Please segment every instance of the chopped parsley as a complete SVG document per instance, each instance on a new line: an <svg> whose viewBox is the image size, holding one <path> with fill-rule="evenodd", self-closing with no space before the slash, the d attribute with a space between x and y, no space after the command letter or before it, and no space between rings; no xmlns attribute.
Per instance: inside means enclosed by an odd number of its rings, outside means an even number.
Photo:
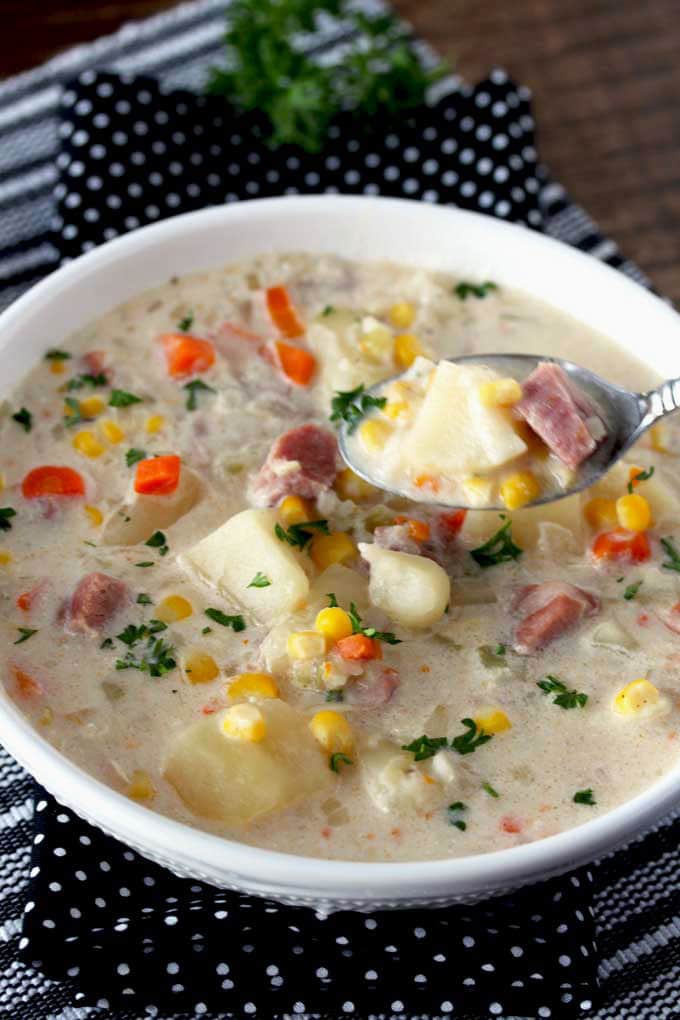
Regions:
<svg viewBox="0 0 680 1020"><path fill-rule="evenodd" d="M21 627L17 627L18 631L21 636L13 643L16 645L20 644L28 640L35 634L39 631L38 630L29 628Z"/></svg>
<svg viewBox="0 0 680 1020"><path fill-rule="evenodd" d="M415 762L427 760L432 757L439 751L443 749L449 749L449 745L447 737L430 738L424 734L407 745L402 745L401 749L413 753Z"/></svg>
<svg viewBox="0 0 680 1020"><path fill-rule="evenodd" d="M498 669L507 667L508 663L506 657L506 645L483 645L478 647L477 652L482 666L487 669Z"/></svg>
<svg viewBox="0 0 680 1020"><path fill-rule="evenodd" d="M146 451L135 448L131 448L126 453L125 457L127 466L131 467L141 461L146 459L147 455Z"/></svg>
<svg viewBox="0 0 680 1020"><path fill-rule="evenodd" d="M109 382L105 373L92 374L88 373L84 373L76 376L69 381L66 387L68 391L79 390L88 385L93 387L104 386Z"/></svg>
<svg viewBox="0 0 680 1020"><path fill-rule="evenodd" d="M16 422L28 433L31 431L32 425L32 414L24 406L10 417Z"/></svg>
<svg viewBox="0 0 680 1020"><path fill-rule="evenodd" d="M187 410L191 411L196 410L198 406L197 397L198 392L203 392L216 393L215 389L209 386L199 379L196 379L184 385L182 388L188 392L188 397L185 406Z"/></svg>
<svg viewBox="0 0 680 1020"><path fill-rule="evenodd" d="M326 597L329 599L329 608L334 608L338 607L338 602L335 593L327 593Z"/></svg>
<svg viewBox="0 0 680 1020"><path fill-rule="evenodd" d="M178 324L178 329L183 332L187 332L193 326L194 320L194 312L189 312L186 316L182 318Z"/></svg>
<svg viewBox="0 0 680 1020"><path fill-rule="evenodd" d="M348 614L352 624L352 630L353 634L362 634L369 638L393 645L401 643L401 639L397 638L394 633L377 631L374 627L367 627L363 626L360 615L354 602L351 602Z"/></svg>
<svg viewBox="0 0 680 1020"><path fill-rule="evenodd" d="M332 771L336 773L340 773L340 764L349 765L353 765L353 760L343 753L339 752L335 752L330 755L329 762L329 766Z"/></svg>
<svg viewBox="0 0 680 1020"><path fill-rule="evenodd" d="M160 556L165 556L169 551L169 547L167 544L166 537L163 532L156 530L144 544L149 547L158 549Z"/></svg>
<svg viewBox="0 0 680 1020"><path fill-rule="evenodd" d="M365 384L361 384L352 391L337 391L332 399L330 421L335 422L343 421L347 423L348 433L353 434L362 418L373 408L383 409L387 401L385 397L375 397L365 392Z"/></svg>
<svg viewBox="0 0 680 1020"><path fill-rule="evenodd" d="M413 753L415 761L422 761L434 756L440 750L453 750L462 755L473 753L478 748L492 739L493 734L484 733L471 718L465 718L460 721L465 728L465 732L453 738L449 741L447 737L441 737L431 738L425 735L418 738L407 745L402 745L402 749Z"/></svg>
<svg viewBox="0 0 680 1020"><path fill-rule="evenodd" d="M340 689L326 691L325 698L326 703L340 703L344 701L344 692Z"/></svg>
<svg viewBox="0 0 680 1020"><path fill-rule="evenodd" d="M212 633L212 628L209 626L205 626L201 631L201 635L206 635Z"/></svg>
<svg viewBox="0 0 680 1020"><path fill-rule="evenodd" d="M127 407L134 404L142 402L142 398L120 389L112 389L108 406L117 407Z"/></svg>
<svg viewBox="0 0 680 1020"><path fill-rule="evenodd" d="M465 831L467 827L466 822L461 819L460 815L467 810L467 805L459 801L448 806L447 811L449 822L449 824L457 828L461 831Z"/></svg>
<svg viewBox="0 0 680 1020"><path fill-rule="evenodd" d="M125 654L124 658L116 660L115 665L116 670L124 670L132 668L148 673L153 677L161 677L176 667L176 661L174 657L175 651L174 647L160 638L156 638L152 635L148 637L146 648L140 658L135 657L134 653L130 650Z"/></svg>
<svg viewBox="0 0 680 1020"><path fill-rule="evenodd" d="M12 526L9 518L16 516L16 510L10 507L6 507L4 508L0 508L0 531L9 531Z"/></svg>
<svg viewBox="0 0 680 1020"><path fill-rule="evenodd" d="M144 561L133 564L135 566L141 568L149 568L155 565L153 561Z"/></svg>
<svg viewBox="0 0 680 1020"><path fill-rule="evenodd" d="M490 796L495 799L501 798L499 792L488 782L486 781L482 783L482 789Z"/></svg>
<svg viewBox="0 0 680 1020"><path fill-rule="evenodd" d="M325 534L329 534L328 522L324 519L321 520L309 521L291 525L287 531L277 522L274 529L276 537L280 540L294 547L298 547L302 550L312 538L315 530Z"/></svg>
<svg viewBox="0 0 680 1020"><path fill-rule="evenodd" d="M634 583L627 586L623 594L623 598L628 601L633 600L636 596L643 582L642 580Z"/></svg>
<svg viewBox="0 0 680 1020"><path fill-rule="evenodd" d="M102 650L114 647L113 646L113 639L109 637L102 641L99 647Z"/></svg>
<svg viewBox="0 0 680 1020"><path fill-rule="evenodd" d="M246 629L246 625L242 615L227 615L215 608L207 608L204 612L210 619L219 624L226 627L230 627L236 632L240 632Z"/></svg>
<svg viewBox="0 0 680 1020"><path fill-rule="evenodd" d="M573 801L578 804L582 804L592 806L596 806L596 801L594 797L592 788L588 788L576 792L573 797Z"/></svg>
<svg viewBox="0 0 680 1020"><path fill-rule="evenodd" d="M652 466L647 470L641 471L633 476L630 480L627 487L629 495L634 493L634 483L649 480L654 474L655 468Z"/></svg>
<svg viewBox="0 0 680 1020"><path fill-rule="evenodd" d="M46 360L53 361L63 361L71 359L71 354L62 350L54 348L49 348L44 356Z"/></svg>
<svg viewBox="0 0 680 1020"><path fill-rule="evenodd" d="M116 635L117 640L131 647L141 640L149 637L167 629L167 624L159 620L152 619L148 624L143 624L139 625L129 624L120 634Z"/></svg>
<svg viewBox="0 0 680 1020"><path fill-rule="evenodd" d="M454 292L460 300L465 300L471 295L481 299L485 298L491 291L498 289L498 284L489 281L479 284L474 284L466 281L462 281L455 287Z"/></svg>
<svg viewBox="0 0 680 1020"><path fill-rule="evenodd" d="M588 700L588 695L575 690L569 690L565 684L558 678L552 675L547 675L544 679L537 682L537 686L546 694L557 694L553 699L553 703L566 710L585 707Z"/></svg>
<svg viewBox="0 0 680 1020"><path fill-rule="evenodd" d="M662 568L665 569L680 572L680 556L673 542L670 538L661 538L660 541L663 548L669 558L669 560L661 564Z"/></svg>
<svg viewBox="0 0 680 1020"><path fill-rule="evenodd" d="M333 306L329 304L325 306L322 312L322 317L326 317L332 314L335 310Z"/></svg>
<svg viewBox="0 0 680 1020"><path fill-rule="evenodd" d="M66 397L64 403L69 412L64 415L63 422L66 427L71 427L82 422L84 420L82 416L79 402L74 398L70 397Z"/></svg>
<svg viewBox="0 0 680 1020"><path fill-rule="evenodd" d="M140 593L136 599L136 603L142 605L152 605L153 601L148 593Z"/></svg>
<svg viewBox="0 0 680 1020"><path fill-rule="evenodd" d="M485 568L513 560L517 560L522 554L523 550L515 544L512 538L512 522L509 518L494 535L485 543L475 549L470 550L470 555L480 567Z"/></svg>
<svg viewBox="0 0 680 1020"><path fill-rule="evenodd" d="M264 573L258 571L246 588L263 588L271 586L272 582Z"/></svg>

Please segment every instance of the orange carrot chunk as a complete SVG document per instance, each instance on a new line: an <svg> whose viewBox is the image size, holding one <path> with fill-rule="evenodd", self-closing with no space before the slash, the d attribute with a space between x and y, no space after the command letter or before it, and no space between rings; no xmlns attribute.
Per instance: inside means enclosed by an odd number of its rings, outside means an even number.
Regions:
<svg viewBox="0 0 680 1020"><path fill-rule="evenodd" d="M294 339L302 335L305 331L304 325L299 318L286 287L279 285L266 290L266 303L271 320L280 334L289 339Z"/></svg>
<svg viewBox="0 0 680 1020"><path fill-rule="evenodd" d="M280 364L283 372L290 381L303 386L308 385L316 367L316 360L312 354L301 348L283 342L277 341L275 346Z"/></svg>
<svg viewBox="0 0 680 1020"><path fill-rule="evenodd" d="M160 339L165 354L168 372L174 378L182 377L208 370L215 363L215 350L213 345L208 341L184 334L164 334Z"/></svg>
<svg viewBox="0 0 680 1020"><path fill-rule="evenodd" d="M27 474L22 483L22 494L27 499L33 499L45 497L68 497L83 496L85 492L85 483L80 474L72 468L59 466L49 466L45 465L34 469Z"/></svg>
<svg viewBox="0 0 680 1020"><path fill-rule="evenodd" d="M460 509L454 511L442 513L439 518L439 522L443 529L451 536L455 536L461 529L465 521L467 513L467 509Z"/></svg>
<svg viewBox="0 0 680 1020"><path fill-rule="evenodd" d="M27 673L18 667L14 666L12 670L16 692L19 697L27 699L36 697L44 694L44 689L41 684Z"/></svg>
<svg viewBox="0 0 680 1020"><path fill-rule="evenodd" d="M596 559L617 560L628 560L636 563L645 562L651 558L651 547L647 535L643 532L631 532L620 528L612 531L602 533L596 537L592 547L593 554Z"/></svg>
<svg viewBox="0 0 680 1020"><path fill-rule="evenodd" d="M134 487L136 493L148 495L168 495L175 491L179 483L181 462L178 455L166 455L144 460L138 463L136 472Z"/></svg>
<svg viewBox="0 0 680 1020"><path fill-rule="evenodd" d="M379 641L362 634L354 634L341 639L336 643L336 647L339 653L344 659L351 660L365 660L378 659L382 658L382 652Z"/></svg>

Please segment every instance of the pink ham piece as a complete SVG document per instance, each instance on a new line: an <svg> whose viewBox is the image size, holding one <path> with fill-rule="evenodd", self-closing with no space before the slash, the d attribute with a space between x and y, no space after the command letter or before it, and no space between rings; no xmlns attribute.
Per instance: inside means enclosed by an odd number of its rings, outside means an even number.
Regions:
<svg viewBox="0 0 680 1020"><path fill-rule="evenodd" d="M93 350L81 355L80 362L83 372L95 376L103 374L106 378L109 383L112 378L112 372L107 366L105 360L106 356L104 351L98 350Z"/></svg>
<svg viewBox="0 0 680 1020"><path fill-rule="evenodd" d="M542 361L523 383L523 397L514 409L561 461L573 469L593 453L597 445L606 435L604 425L586 394L572 384L564 370L560 366ZM589 420L599 436L596 440L586 424Z"/></svg>
<svg viewBox="0 0 680 1020"><path fill-rule="evenodd" d="M101 632L115 615L130 598L129 588L122 582L103 573L93 572L82 578L72 596L65 615L69 630L76 632Z"/></svg>
<svg viewBox="0 0 680 1020"><path fill-rule="evenodd" d="M333 485L337 472L337 441L332 432L313 424L306 424L292 429L278 437L272 446L265 462L252 482L252 497L257 506L276 506L285 496L294 494L306 498L314 499Z"/></svg>
<svg viewBox="0 0 680 1020"><path fill-rule="evenodd" d="M389 702L400 685L400 676L396 669L384 666L376 668L367 668L366 672L348 688L347 700L352 704L368 709L383 707Z"/></svg>
<svg viewBox="0 0 680 1020"><path fill-rule="evenodd" d="M549 581L541 584L529 585L519 590L514 599L513 609L522 616L515 629L513 648L519 654L526 655L541 649L573 628L585 617L592 616L599 608L599 599L587 591L565 582Z"/></svg>

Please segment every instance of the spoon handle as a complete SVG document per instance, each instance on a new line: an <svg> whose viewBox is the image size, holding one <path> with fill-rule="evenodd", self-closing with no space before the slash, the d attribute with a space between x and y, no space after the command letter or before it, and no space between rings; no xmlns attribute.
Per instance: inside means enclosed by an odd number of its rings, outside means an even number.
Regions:
<svg viewBox="0 0 680 1020"><path fill-rule="evenodd" d="M672 413L680 408L680 378L667 380L657 388L640 395L640 405L642 413L641 429L646 429L656 421Z"/></svg>

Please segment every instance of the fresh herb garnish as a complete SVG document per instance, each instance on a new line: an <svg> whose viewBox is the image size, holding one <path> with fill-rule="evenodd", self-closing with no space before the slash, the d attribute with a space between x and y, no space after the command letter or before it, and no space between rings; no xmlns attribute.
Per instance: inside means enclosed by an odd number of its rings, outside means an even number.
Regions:
<svg viewBox="0 0 680 1020"><path fill-rule="evenodd" d="M206 634L212 633L212 629L210 626L206 626L201 630L201 634L204 635L208 635Z"/></svg>
<svg viewBox="0 0 680 1020"><path fill-rule="evenodd" d="M16 516L16 510L10 507L6 507L4 508L0 508L0 530L9 531L12 526L9 518Z"/></svg>
<svg viewBox="0 0 680 1020"><path fill-rule="evenodd" d="M88 373L84 373L76 376L69 381L66 387L68 391L78 390L83 389L85 385L89 385L93 387L104 386L109 382L105 373L92 374Z"/></svg>
<svg viewBox="0 0 680 1020"><path fill-rule="evenodd" d="M459 801L448 806L447 811L449 820L449 824L457 828L461 831L465 831L467 827L466 822L460 818L461 813L467 811L467 805Z"/></svg>
<svg viewBox="0 0 680 1020"><path fill-rule="evenodd" d="M194 320L194 312L190 312L183 318L182 318L178 324L178 329L183 332L187 332L193 326Z"/></svg>
<svg viewBox="0 0 680 1020"><path fill-rule="evenodd" d="M418 738L407 745L402 745L402 749L414 754L415 761L422 761L434 756L440 749L453 750L462 755L473 753L478 748L492 739L493 734L484 733L471 718L465 718L460 721L465 728L465 732L453 738L449 741L447 737L441 737L431 738L425 735Z"/></svg>
<svg viewBox="0 0 680 1020"><path fill-rule="evenodd" d="M353 760L343 753L339 752L335 752L330 755L329 762L329 766L332 771L339 773L340 771L340 764L349 765L353 765Z"/></svg>
<svg viewBox="0 0 680 1020"><path fill-rule="evenodd" d="M592 788L588 788L576 792L572 798L575 803L593 806L597 803L594 797Z"/></svg>
<svg viewBox="0 0 680 1020"><path fill-rule="evenodd" d="M24 406L10 417L16 422L28 433L31 431L32 425L32 414Z"/></svg>
<svg viewBox="0 0 680 1020"><path fill-rule="evenodd" d="M654 474L655 469L653 465L647 470L641 471L633 476L630 480L627 487L629 494L633 494L635 482L645 481L650 479Z"/></svg>
<svg viewBox="0 0 680 1020"><path fill-rule="evenodd" d="M484 568L517 559L522 555L523 550L515 544L512 538L512 522L509 518L494 535L484 544L470 551L472 557L479 566Z"/></svg>
<svg viewBox="0 0 680 1020"><path fill-rule="evenodd" d="M481 284L473 284L462 280L455 288L454 292L460 300L466 300L470 294L480 299L485 298L489 292L498 289L498 285L490 281L487 281Z"/></svg>
<svg viewBox="0 0 680 1020"><path fill-rule="evenodd" d="M16 645L20 644L26 641L39 631L38 630L29 628L22 627L18 627L19 634L22 635L13 643Z"/></svg>
<svg viewBox="0 0 680 1020"><path fill-rule="evenodd" d="M169 551L169 547L166 540L166 537L163 532L156 530L144 544L149 547L159 549L159 556L165 556Z"/></svg>
<svg viewBox="0 0 680 1020"><path fill-rule="evenodd" d="M555 676L551 675L547 675L544 679L537 682L537 686L546 694L557 694L552 703L566 710L585 707L588 700L588 695L575 690L569 690L565 684Z"/></svg>
<svg viewBox="0 0 680 1020"><path fill-rule="evenodd" d="M432 757L439 751L443 749L449 749L449 745L447 737L430 738L424 734L407 745L402 745L401 749L413 753L415 762L426 760Z"/></svg>
<svg viewBox="0 0 680 1020"><path fill-rule="evenodd" d="M344 701L344 692L340 689L326 691L325 698L326 703L340 703Z"/></svg>
<svg viewBox="0 0 680 1020"><path fill-rule="evenodd" d="M71 397L66 397L64 402L68 411L68 413L64 415L63 422L66 427L71 427L76 424L80 423L84 420L82 416L79 402L75 399Z"/></svg>
<svg viewBox="0 0 680 1020"><path fill-rule="evenodd" d="M291 525L287 531L277 522L274 529L277 538L282 541L294 547L298 547L302 550L312 538L315 530L326 534L330 534L327 520L308 521Z"/></svg>
<svg viewBox="0 0 680 1020"><path fill-rule="evenodd" d="M664 550L670 559L660 565L665 569L680 572L680 556L673 542L670 538L661 538L660 542Z"/></svg>
<svg viewBox="0 0 680 1020"><path fill-rule="evenodd" d="M101 643L99 647L102 650L114 647L113 646L113 639L109 637L104 639Z"/></svg>
<svg viewBox="0 0 680 1020"><path fill-rule="evenodd" d="M403 642L391 632L382 632L378 631L373 627L367 627L363 626L360 615L354 602L351 602L348 614L352 624L352 630L353 634L362 634L367 637L393 645Z"/></svg>
<svg viewBox="0 0 680 1020"><path fill-rule="evenodd" d="M149 568L155 565L153 561L144 561L133 564L135 566L141 568Z"/></svg>
<svg viewBox="0 0 680 1020"><path fill-rule="evenodd" d="M634 599L643 583L643 579L626 587L623 596L624 599L629 601Z"/></svg>
<svg viewBox="0 0 680 1020"><path fill-rule="evenodd" d="M148 593L140 593L136 599L136 603L142 605L152 605L153 601Z"/></svg>
<svg viewBox="0 0 680 1020"><path fill-rule="evenodd" d="M266 588L272 584L271 580L262 572L258 571L246 588Z"/></svg>
<svg viewBox="0 0 680 1020"><path fill-rule="evenodd" d="M335 593L327 593L326 597L329 599L329 608L334 608L338 607L338 602Z"/></svg>
<svg viewBox="0 0 680 1020"><path fill-rule="evenodd" d="M128 651L123 659L117 659L115 663L116 670L125 670L131 668L137 669L143 672L147 672L153 677L161 677L176 667L176 661L174 657L175 651L174 647L162 639L149 636L144 654L140 658L136 658L132 651Z"/></svg>
<svg viewBox="0 0 680 1020"><path fill-rule="evenodd" d="M364 416L373 408L381 409L385 407L387 401L385 397L375 397L365 392L364 384L362 384L350 391L337 391L332 399L330 421L334 422L345 421L348 426L348 433L352 434Z"/></svg>
<svg viewBox="0 0 680 1020"><path fill-rule="evenodd" d="M148 457L146 451L134 448L130 448L126 453L125 457L127 466L131 467Z"/></svg>
<svg viewBox="0 0 680 1020"><path fill-rule="evenodd" d="M215 608L206 608L205 615L215 622L227 627L231 627L236 632L241 632L247 627L242 615L227 615Z"/></svg>
<svg viewBox="0 0 680 1020"><path fill-rule="evenodd" d="M490 796L495 799L500 798L500 795L490 783L486 781L482 783L482 789Z"/></svg>
<svg viewBox="0 0 680 1020"><path fill-rule="evenodd" d="M192 411L198 407L197 396L197 392L205 392L216 393L215 389L209 386L199 379L196 379L184 385L183 389L188 391L188 397L185 406L187 410Z"/></svg>
<svg viewBox="0 0 680 1020"><path fill-rule="evenodd" d="M504 645L499 645L495 646L489 645L483 645L478 647L477 652L482 666L488 669L500 669L508 666L507 659L505 653L506 649Z"/></svg>
<svg viewBox="0 0 680 1020"><path fill-rule="evenodd" d="M334 307L330 304L325 306L322 312L322 317L326 317L330 315L334 312Z"/></svg>
<svg viewBox="0 0 680 1020"><path fill-rule="evenodd" d="M167 629L167 624L159 620L153 619L147 624L138 625L130 624L119 634L115 636L119 640L130 647L134 646L139 641L149 637Z"/></svg>
<svg viewBox="0 0 680 1020"><path fill-rule="evenodd" d="M44 356L46 360L53 361L63 361L68 360L72 357L70 353L54 348L49 348Z"/></svg>
<svg viewBox="0 0 680 1020"><path fill-rule="evenodd" d="M117 407L125 407L142 402L143 399L131 393L118 389L112 389L108 406Z"/></svg>

